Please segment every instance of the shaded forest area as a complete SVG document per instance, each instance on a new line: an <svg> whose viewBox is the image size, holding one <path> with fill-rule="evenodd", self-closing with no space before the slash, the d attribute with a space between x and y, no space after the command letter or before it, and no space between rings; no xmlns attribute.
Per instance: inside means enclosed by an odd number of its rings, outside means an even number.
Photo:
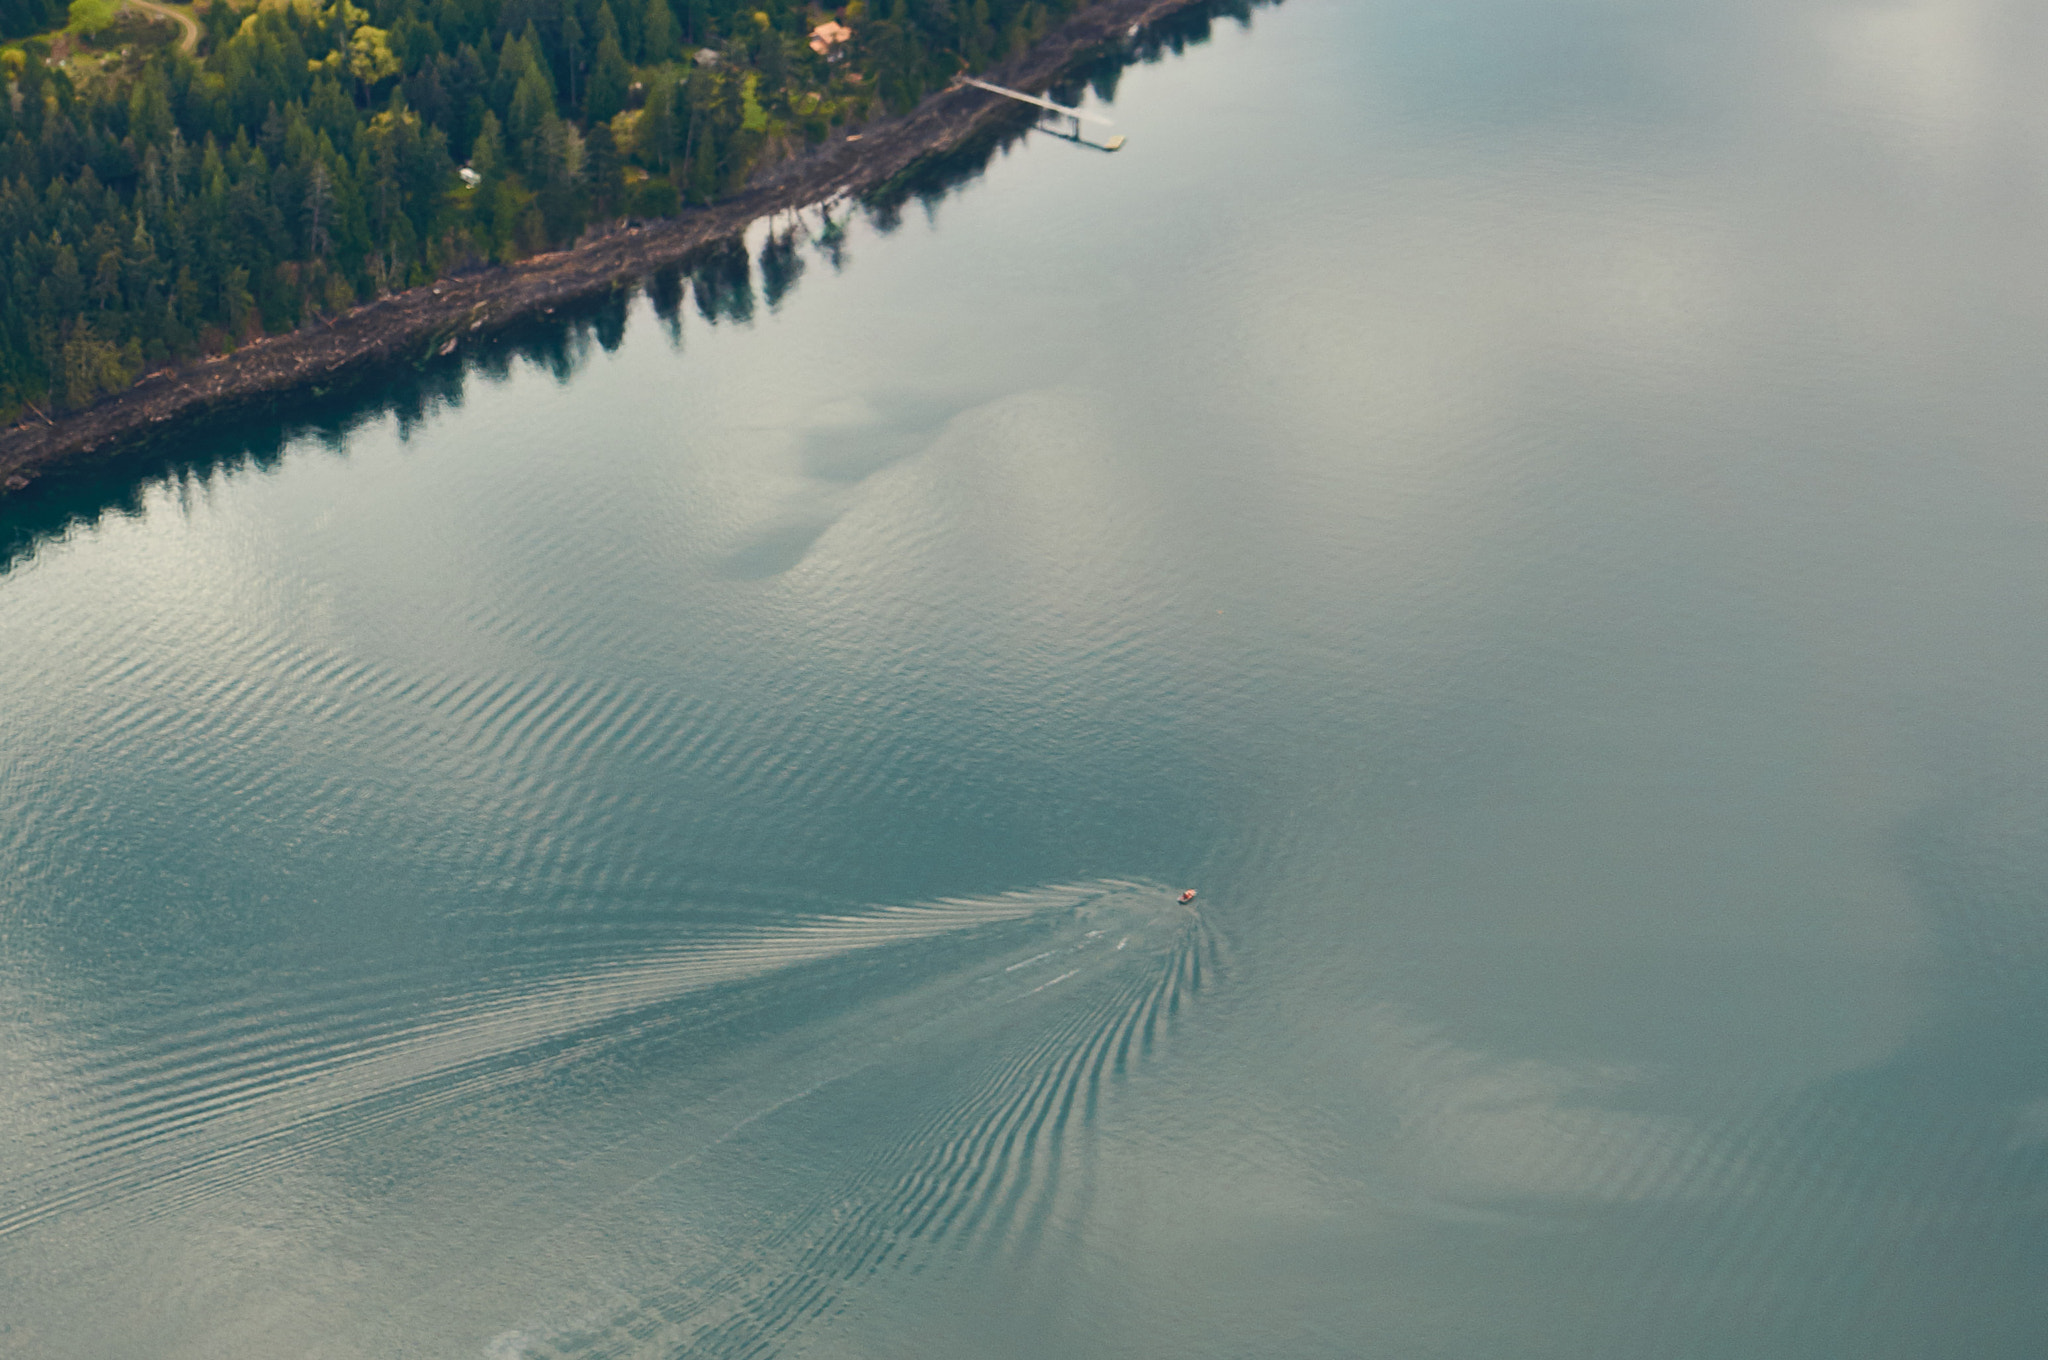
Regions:
<svg viewBox="0 0 2048 1360"><path fill-rule="evenodd" d="M834 12L789 0L371 0L367 10L347 0L213 0L192 9L203 31L196 53L135 22L82 31L79 0L68 28L10 43L0 54L0 250L7 274L0 304L0 420L78 409L154 368L315 323L366 300L456 272L570 245L591 225L624 217L660 217L734 193L757 167L881 115L905 110L963 69L978 69L1029 46L1084 0L853 0ZM63 22L43 0L0 0L0 35Z"/></svg>

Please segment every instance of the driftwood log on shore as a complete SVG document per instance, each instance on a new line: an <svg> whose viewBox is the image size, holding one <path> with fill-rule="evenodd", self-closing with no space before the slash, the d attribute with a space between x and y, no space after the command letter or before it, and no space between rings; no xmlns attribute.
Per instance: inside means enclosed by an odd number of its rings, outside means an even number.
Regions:
<svg viewBox="0 0 2048 1360"><path fill-rule="evenodd" d="M883 186L917 164L957 149L998 121L1015 117L1015 104L971 87L937 92L906 115L876 123L767 169L738 197L671 218L621 227L569 249L440 281L378 300L297 332L259 339L229 355L148 374L130 388L68 417L28 419L0 433L0 496L28 488L38 474L89 455L104 456L164 431L173 421L333 381L344 372L440 352L527 316L595 295L674 264L735 235L759 218ZM1041 90L1078 62L1134 29L1194 4L1198 0L1099 0L1017 58L987 73L995 82Z"/></svg>

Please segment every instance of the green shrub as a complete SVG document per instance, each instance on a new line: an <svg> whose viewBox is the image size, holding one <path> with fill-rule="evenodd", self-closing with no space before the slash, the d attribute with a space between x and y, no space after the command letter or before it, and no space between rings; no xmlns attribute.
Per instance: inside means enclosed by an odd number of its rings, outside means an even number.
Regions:
<svg viewBox="0 0 2048 1360"><path fill-rule="evenodd" d="M681 211L680 195L672 182L664 177L654 177L629 186L625 210L627 216L639 218L654 218L672 216Z"/></svg>
<svg viewBox="0 0 2048 1360"><path fill-rule="evenodd" d="M69 7L69 29L76 33L86 35L97 33L112 25L121 8L121 0L71 0Z"/></svg>

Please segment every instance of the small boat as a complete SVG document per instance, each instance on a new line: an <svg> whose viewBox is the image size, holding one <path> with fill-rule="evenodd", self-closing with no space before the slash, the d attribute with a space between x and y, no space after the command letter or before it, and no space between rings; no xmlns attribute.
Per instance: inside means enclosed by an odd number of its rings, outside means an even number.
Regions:
<svg viewBox="0 0 2048 1360"><path fill-rule="evenodd" d="M1186 889L1180 895L1178 901L1182 904L1186 904L1192 902L1196 896L1196 890L1192 889Z"/></svg>

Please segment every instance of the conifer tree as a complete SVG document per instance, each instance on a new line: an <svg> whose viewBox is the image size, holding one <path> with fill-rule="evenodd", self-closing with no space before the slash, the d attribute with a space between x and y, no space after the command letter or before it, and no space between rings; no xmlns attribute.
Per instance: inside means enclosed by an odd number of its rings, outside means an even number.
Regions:
<svg viewBox="0 0 2048 1360"><path fill-rule="evenodd" d="M599 39L591 70L585 104L585 116L592 124L607 123L623 109L631 75L625 60L610 7L607 3L599 11Z"/></svg>
<svg viewBox="0 0 2048 1360"><path fill-rule="evenodd" d="M107 64L86 81L49 62L51 42L36 36L0 51L0 420L26 408L67 410L116 390L146 369L297 325L449 270L565 245L589 222L710 202L743 188L771 148L789 145L800 112L808 136L883 108L907 109L958 70L987 62L1040 34L1086 0L874 0L832 11L855 30L845 63L816 61L803 44L815 13L781 0L339 0L246 5L201 0L199 51L161 48ZM66 19L60 0L0 0L0 35L49 34ZM478 184L465 191L456 169L465 152ZM624 113L636 80L647 86L643 108ZM793 277L779 253L776 278Z"/></svg>
<svg viewBox="0 0 2048 1360"><path fill-rule="evenodd" d="M659 64L668 60L675 53L676 43L673 14L666 0L646 0L641 27L642 41L640 59L649 65Z"/></svg>

